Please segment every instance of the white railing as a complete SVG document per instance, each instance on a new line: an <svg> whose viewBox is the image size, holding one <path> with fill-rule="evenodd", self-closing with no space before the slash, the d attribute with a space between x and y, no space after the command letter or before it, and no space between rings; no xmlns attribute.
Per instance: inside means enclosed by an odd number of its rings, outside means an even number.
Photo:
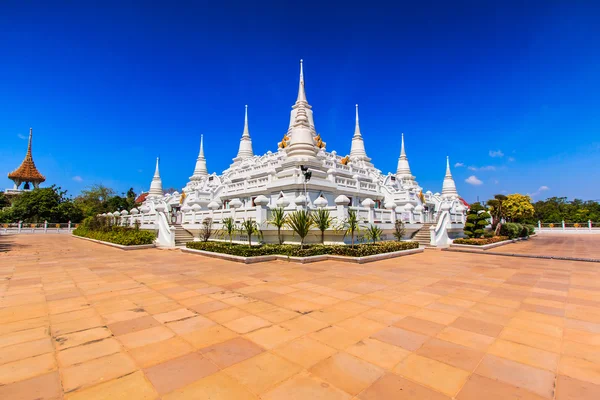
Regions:
<svg viewBox="0 0 600 400"><path fill-rule="evenodd" d="M544 233L551 233L553 232L558 233L562 232L569 233L591 233L600 234L600 223L596 222L588 221L585 223L570 223L563 221L559 223L543 223L539 221L535 232Z"/></svg>
<svg viewBox="0 0 600 400"><path fill-rule="evenodd" d="M70 233L80 225L71 222L65 223L54 223L50 222L34 223L16 222L18 223L4 223L0 224L0 234L21 234L28 233L26 234L35 233L37 234L42 233Z"/></svg>

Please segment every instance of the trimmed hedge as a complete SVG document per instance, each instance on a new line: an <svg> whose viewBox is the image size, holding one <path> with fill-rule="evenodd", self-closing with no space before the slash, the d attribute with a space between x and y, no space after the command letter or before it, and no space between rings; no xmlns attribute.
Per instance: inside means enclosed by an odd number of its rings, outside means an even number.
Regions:
<svg viewBox="0 0 600 400"><path fill-rule="evenodd" d="M535 233L535 226L530 224L510 223L511 222L502 224L500 231L500 235L507 236L512 239L520 237L527 237Z"/></svg>
<svg viewBox="0 0 600 400"><path fill-rule="evenodd" d="M295 257L304 257L320 255L336 255L354 257L361 257L404 250L415 249L419 247L418 242L405 242L385 241L372 244L362 244L356 245L353 247L345 245L316 245L306 246L301 250L299 245L285 245L269 244L254 246L236 244L230 245L226 243L216 242L187 242L187 248L246 257L270 255L285 255Z"/></svg>
<svg viewBox="0 0 600 400"><path fill-rule="evenodd" d="M480 246L496 243L510 239L506 236L494 236L496 237L484 238L466 238L454 239L453 244L473 245Z"/></svg>
<svg viewBox="0 0 600 400"><path fill-rule="evenodd" d="M151 231L143 230L127 227L117 227L113 226L110 231L103 231L87 229L82 226L80 226L72 232L75 235L93 239L127 246L152 244L156 238L156 234Z"/></svg>

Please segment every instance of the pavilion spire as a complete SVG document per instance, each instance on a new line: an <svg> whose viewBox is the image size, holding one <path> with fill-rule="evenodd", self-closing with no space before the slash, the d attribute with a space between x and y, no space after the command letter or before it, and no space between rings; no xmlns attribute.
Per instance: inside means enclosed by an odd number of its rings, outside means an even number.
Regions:
<svg viewBox="0 0 600 400"><path fill-rule="evenodd" d="M206 159L204 155L203 139L203 135L201 135L200 145L200 149L193 174L190 180L199 180L204 177L208 176L208 172L206 163Z"/></svg>
<svg viewBox="0 0 600 400"><path fill-rule="evenodd" d="M366 153L364 142L360 129L359 121L358 104L356 104L356 113L355 130L354 135L352 141L350 155L350 160L353 161L363 160L369 163L370 159Z"/></svg>
<svg viewBox="0 0 600 400"><path fill-rule="evenodd" d="M239 149L236 158L233 159L234 163L240 162L242 159L249 158L254 156L251 139L249 131L248 122L248 104L245 107L245 119L244 128L242 136L240 140Z"/></svg>
<svg viewBox="0 0 600 400"><path fill-rule="evenodd" d="M410 180L414 179L411 172L408 160L405 151L404 136L402 132L401 139L401 149L400 156L398 160L397 170L396 172L396 176L401 179L410 179Z"/></svg>
<svg viewBox="0 0 600 400"><path fill-rule="evenodd" d="M453 198L458 197L456 186L451 173L449 160L449 156L447 156L446 171L443 183L442 192L442 198Z"/></svg>
<svg viewBox="0 0 600 400"><path fill-rule="evenodd" d="M303 60L300 60L300 68L299 87L298 92L297 99L295 103L292 107L289 126L288 133L292 128L296 119L296 112L299 107L305 107L309 126L312 132L313 136L317 136L316 130L314 124L313 115L311 107L307 100L305 89L305 83L303 69Z"/></svg>
<svg viewBox="0 0 600 400"><path fill-rule="evenodd" d="M18 189L21 183L25 183L25 189L29 189L29 183L32 183L35 188L39 187L39 184L44 182L45 178L37 169L33 160L32 153L32 128L30 128L26 155L20 166L15 170L8 174L8 178L14 182L14 189Z"/></svg>
<svg viewBox="0 0 600 400"><path fill-rule="evenodd" d="M160 175L159 168L159 157L156 158L156 163L155 172L153 178L151 182L149 193L148 195L151 196L162 197L163 195L162 182Z"/></svg>

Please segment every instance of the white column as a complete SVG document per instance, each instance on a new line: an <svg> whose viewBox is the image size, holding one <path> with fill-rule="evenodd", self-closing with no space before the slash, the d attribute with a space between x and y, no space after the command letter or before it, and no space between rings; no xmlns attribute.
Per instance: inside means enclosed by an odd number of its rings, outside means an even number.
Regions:
<svg viewBox="0 0 600 400"><path fill-rule="evenodd" d="M46 219L44 222L44 233L47 233L47 230L48 224Z"/></svg>
<svg viewBox="0 0 600 400"><path fill-rule="evenodd" d="M71 232L71 221L68 221L68 232Z"/></svg>
<svg viewBox="0 0 600 400"><path fill-rule="evenodd" d="M588 220L588 226L590 232L592 229L592 224L591 220Z"/></svg>
<svg viewBox="0 0 600 400"><path fill-rule="evenodd" d="M541 230L541 222L542 221L538 220L538 230L542 231Z"/></svg>
<svg viewBox="0 0 600 400"><path fill-rule="evenodd" d="M22 221L19 221L18 226L18 233L21 233L22 227Z"/></svg>
<svg viewBox="0 0 600 400"><path fill-rule="evenodd" d="M564 232L565 228L565 222L566 221L562 220L562 229Z"/></svg>

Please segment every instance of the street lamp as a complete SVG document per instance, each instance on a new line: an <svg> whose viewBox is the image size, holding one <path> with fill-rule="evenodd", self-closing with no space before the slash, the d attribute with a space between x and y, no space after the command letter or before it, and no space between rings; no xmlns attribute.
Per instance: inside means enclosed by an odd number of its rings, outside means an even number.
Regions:
<svg viewBox="0 0 600 400"><path fill-rule="evenodd" d="M308 208L308 201L306 183L311 179L312 173L307 166L302 165L300 166L303 176L304 176L304 180L303 185L304 185L305 203L305 210L309 209Z"/></svg>

